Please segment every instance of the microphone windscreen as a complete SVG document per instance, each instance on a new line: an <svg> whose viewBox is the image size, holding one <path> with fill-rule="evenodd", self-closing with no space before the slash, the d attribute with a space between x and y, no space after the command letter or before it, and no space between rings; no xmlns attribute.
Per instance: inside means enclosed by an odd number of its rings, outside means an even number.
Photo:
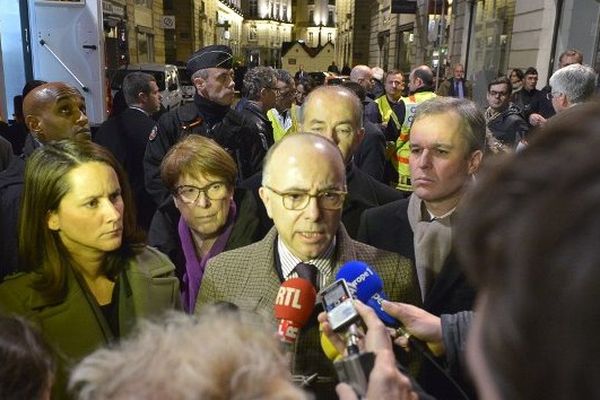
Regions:
<svg viewBox="0 0 600 400"><path fill-rule="evenodd" d="M305 325L310 317L314 308L316 299L316 292L314 287L310 281L300 278L293 278L283 282L280 287L277 295L274 308L275 314L275 318L281 320L285 320L293 322L296 326L301 327Z"/></svg>
<svg viewBox="0 0 600 400"><path fill-rule="evenodd" d="M356 261L350 261L343 265L337 273L337 279L344 278L347 282L350 290L353 291L356 298L374 310L379 318L388 326L398 326L399 324L397 320L385 312L382 307L382 301L387 299L383 291L383 282L377 273L364 262Z"/></svg>
<svg viewBox="0 0 600 400"><path fill-rule="evenodd" d="M383 291L383 282L376 272L365 263L360 261L349 261L342 266L336 275L336 279L344 279L347 283L350 290L358 299L365 303L375 294Z"/></svg>

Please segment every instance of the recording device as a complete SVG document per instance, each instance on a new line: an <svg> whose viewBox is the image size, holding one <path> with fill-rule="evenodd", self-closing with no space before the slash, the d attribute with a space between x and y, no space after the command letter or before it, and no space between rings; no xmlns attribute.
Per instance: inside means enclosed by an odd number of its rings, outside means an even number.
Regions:
<svg viewBox="0 0 600 400"><path fill-rule="evenodd" d="M401 323L384 311L382 307L383 300L387 300L386 296L383 290L383 281L376 272L365 263L360 261L351 261L344 264L340 269L336 275L336 279L343 279L347 281L349 289L357 299L373 309L381 321L388 326L398 328L398 331L406 332L402 328ZM408 339L411 345L415 349L431 362L434 367L438 369L455 388L465 400L469 398L461 387L435 359L424 343L410 335ZM340 374L338 370L338 376L342 379ZM353 386L358 395L358 390ZM355 377L354 380L361 380Z"/></svg>
<svg viewBox="0 0 600 400"><path fill-rule="evenodd" d="M279 320L278 331L278 335L283 342L288 344L292 344L296 341L299 331L308 321L314 309L316 297L316 292L314 287L310 281L300 278L293 278L283 282L280 287L274 305L275 318Z"/></svg>
<svg viewBox="0 0 600 400"><path fill-rule="evenodd" d="M344 279L338 279L331 285L324 289L320 293L324 310L326 311L330 325L335 332L340 332L346 330L347 348L348 356L333 363L340 381L348 383L359 396L365 396L368 384L368 377L373 367L374 361L374 353L359 353L358 342L358 330L356 324L360 317L352 302L353 297ZM323 348L329 350L325 353L330 357L338 353L330 351L332 346L326 337L321 337L321 343Z"/></svg>
<svg viewBox="0 0 600 400"><path fill-rule="evenodd" d="M338 279L332 284L324 289L319 293L323 306L324 310L327 314L330 325L335 332L339 332L345 329L352 324L361 318L352 303L353 297L346 283L343 279Z"/></svg>
<svg viewBox="0 0 600 400"><path fill-rule="evenodd" d="M356 324L351 324L347 333L347 341L346 345L348 356L333 363L340 381L349 384L360 398L365 397L368 387L368 382L369 376L374 365L375 357L374 353L368 352L359 353L358 344L358 332Z"/></svg>

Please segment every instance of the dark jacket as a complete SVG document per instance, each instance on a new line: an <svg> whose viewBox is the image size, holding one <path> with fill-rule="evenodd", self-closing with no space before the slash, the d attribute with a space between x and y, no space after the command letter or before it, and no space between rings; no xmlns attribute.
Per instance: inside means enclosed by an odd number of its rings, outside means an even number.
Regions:
<svg viewBox="0 0 600 400"><path fill-rule="evenodd" d="M101 125L94 138L95 142L109 149L126 171L132 189L137 210L138 223L144 230L148 230L152 218L156 209L154 203L146 191L144 181L143 159L149 137L153 129L156 129L156 122L139 109L128 108L115 117L109 119Z"/></svg>
<svg viewBox="0 0 600 400"><path fill-rule="evenodd" d="M458 97L459 93L456 92L455 83L455 78L451 77L441 83L436 93L437 95L442 96ZM473 86L471 81L462 80L463 84L463 94L464 98L472 99L473 95Z"/></svg>
<svg viewBox="0 0 600 400"><path fill-rule="evenodd" d="M170 148L183 137L189 134L197 134L211 138L227 150L237 162L240 180L247 178L260 170L265 151L262 145L254 134L253 128L246 123L244 116L226 106L220 106L196 95L193 103L189 103L166 113L161 117L158 123L158 129L155 135L151 134L146 149L144 157L144 170L146 190L157 205L162 204L169 196L169 192L162 183L160 177L160 163Z"/></svg>
<svg viewBox="0 0 600 400"><path fill-rule="evenodd" d="M357 238L358 240L375 247L397 253L414 261L415 260L413 236L413 232L408 219L407 211L409 199L407 198L365 211L362 216ZM443 314L452 314L462 311L472 310L476 292L468 283L454 252L451 252L444 264L440 273L436 278L428 293L425 294L423 308L436 316ZM425 363L418 380L424 390L438 399L450 399L459 398L455 391L443 376L430 363ZM469 386L463 382L465 389L470 390Z"/></svg>
<svg viewBox="0 0 600 400"><path fill-rule="evenodd" d="M355 166L380 182L384 182L384 172L386 160L385 157L385 150L386 142L385 137L379 126L365 119L363 123L365 134L363 139L355 153L353 158Z"/></svg>
<svg viewBox="0 0 600 400"><path fill-rule="evenodd" d="M157 210L152 221L148 236L148 243L167 255L175 266L177 277L182 281L185 270L185 260L178 231L178 225L181 215L170 196ZM230 250L250 244L262 239L268 230L260 220L255 200L251 193L242 189L235 189L234 198L237 208L236 219L224 251Z"/></svg>
<svg viewBox="0 0 600 400"><path fill-rule="evenodd" d="M7 275L18 270L18 262L17 258L18 246L18 219L21 201L21 195L23 191L24 185L25 159L40 145L29 134L25 142L23 155L19 157L14 157L8 168L0 173L0 282Z"/></svg>
<svg viewBox="0 0 600 400"><path fill-rule="evenodd" d="M346 179L348 195L347 194L342 212L342 221L349 235L354 238L357 234L361 215L365 210L385 204L403 198L404 194L376 180L351 164L347 168L346 175ZM263 202L259 199L258 190L261 186L262 174L258 174L240 184L241 187L251 190L257 200L262 221L267 229L272 226L272 222L268 217Z"/></svg>
<svg viewBox="0 0 600 400"><path fill-rule="evenodd" d="M552 103L546 98L546 94L542 91L535 89L528 91L523 88L512 94L511 98L511 102L517 106L521 111L526 121L528 121L531 114L536 113L541 115L545 118L551 117L554 113L552 106L548 107L548 103Z"/></svg>
<svg viewBox="0 0 600 400"><path fill-rule="evenodd" d="M245 118L247 124L252 127L255 135L260 138L260 141L264 149L265 153L274 143L272 122L268 118L266 113L253 101L246 101L241 109L241 113Z"/></svg>
<svg viewBox="0 0 600 400"><path fill-rule="evenodd" d="M521 140L525 139L529 130L529 125L522 116L519 108L512 104L508 108L492 119L486 122L487 128L492 132L493 136L503 144L510 147L515 148L519 142Z"/></svg>

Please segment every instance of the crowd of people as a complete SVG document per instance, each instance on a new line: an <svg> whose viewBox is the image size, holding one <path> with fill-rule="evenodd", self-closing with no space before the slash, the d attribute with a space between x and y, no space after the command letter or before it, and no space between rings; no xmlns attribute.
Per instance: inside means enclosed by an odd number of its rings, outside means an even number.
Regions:
<svg viewBox="0 0 600 400"><path fill-rule="evenodd" d="M595 298L598 255L593 244L599 229L594 212L600 191L600 171L594 155L600 150L600 106L593 100L597 76L576 49L564 52L547 88L537 91L537 70L515 70L488 83L486 108L472 102L473 83L465 79L464 67L457 63L448 79L436 86L432 70L425 64L406 71L344 65L350 82L316 86L301 69L295 74L259 65L244 74L241 97L236 104L232 51L226 46L213 44L192 54L186 66L196 91L193 101L153 119L161 100L154 77L135 71L124 77L122 92L127 108L91 132L82 95L66 83L35 81L24 88L19 122L25 135L21 151L9 143L0 179L0 399L333 399L468 399L595 398L597 367L586 362L597 354L593 336L600 314ZM319 299L307 311L308 320L286 341L273 311L288 283L299 277L317 292L329 286L345 268L357 260L369 267L351 286L355 291L364 278L378 276L381 290L367 302L352 302L361 322L344 331L335 330ZM362 394L355 375L339 374L340 363L358 356L374 357L358 369L369 379ZM291 308L309 307L293 298Z"/></svg>

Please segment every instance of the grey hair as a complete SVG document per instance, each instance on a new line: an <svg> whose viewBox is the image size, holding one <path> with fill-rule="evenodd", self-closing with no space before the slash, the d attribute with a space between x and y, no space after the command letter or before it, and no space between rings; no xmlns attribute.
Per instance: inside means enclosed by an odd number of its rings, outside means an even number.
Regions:
<svg viewBox="0 0 600 400"><path fill-rule="evenodd" d="M341 168L345 171L345 164L342 153L335 143L323 136L310 132L298 132L285 135L282 139L269 148L263 161L262 180L262 186L268 185L271 179L271 162L273 155L282 144L288 141L302 139L306 138L307 141L320 142L333 149L334 153L338 154L340 162L342 166ZM309 163L311 160L307 160Z"/></svg>
<svg viewBox="0 0 600 400"><path fill-rule="evenodd" d="M567 98L570 104L575 104L584 102L593 96L595 89L597 75L591 67L579 64L572 64L556 71L551 77L549 82L553 92L558 92L564 94Z"/></svg>
<svg viewBox="0 0 600 400"><path fill-rule="evenodd" d="M191 79L192 81L197 78L201 78L206 80L209 76L209 70L207 69L201 69L199 70L198 70L192 74Z"/></svg>
<svg viewBox="0 0 600 400"><path fill-rule="evenodd" d="M291 86L295 83L294 79L290 73L289 72L282 69L276 69L275 72L277 80L283 82L287 85Z"/></svg>
<svg viewBox="0 0 600 400"><path fill-rule="evenodd" d="M69 389L80 400L143 400L173 399L180 400L205 399L307 399L306 395L292 384L284 356L274 335L254 316L222 307L212 307L204 308L199 318L174 311L155 322L142 322L136 335L119 343L116 347L99 349L80 362L71 374ZM288 381L289 385L276 385Z"/></svg>
<svg viewBox="0 0 600 400"><path fill-rule="evenodd" d="M486 146L486 123L483 115L474 102L469 100L450 97L442 97L440 96L422 103L418 106L413 124L419 120L434 115L454 113L459 116L461 129L460 132L467 145L468 155L478 150L484 151Z"/></svg>
<svg viewBox="0 0 600 400"><path fill-rule="evenodd" d="M150 74L142 72L131 72L124 77L122 87L124 97L128 106L139 103L138 95L141 93L149 94L151 91L150 82L156 82L156 79Z"/></svg>
<svg viewBox="0 0 600 400"><path fill-rule="evenodd" d="M276 78L275 70L271 67L257 66L247 71L243 80L243 84L248 100L258 100L261 94L261 90L271 86Z"/></svg>

